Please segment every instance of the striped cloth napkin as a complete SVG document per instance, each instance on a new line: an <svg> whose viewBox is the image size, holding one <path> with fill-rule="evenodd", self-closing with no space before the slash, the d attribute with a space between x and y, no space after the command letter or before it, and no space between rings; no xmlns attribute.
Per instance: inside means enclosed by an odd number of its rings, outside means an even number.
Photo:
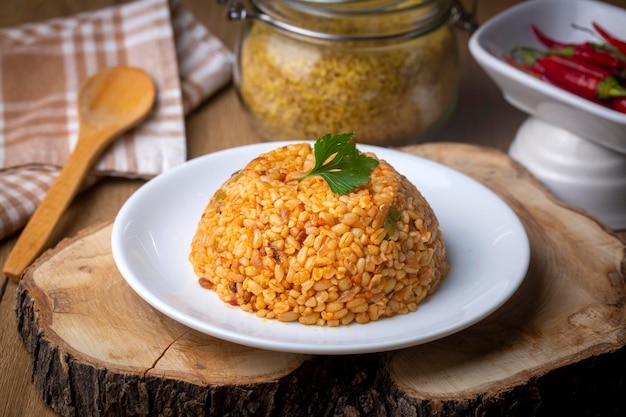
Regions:
<svg viewBox="0 0 626 417"><path fill-rule="evenodd" d="M104 67L122 65L140 67L149 73L157 86L157 99L154 111L144 123L118 140L102 158L95 169L97 174L139 178L150 178L183 162L186 158L184 116L230 80L234 55L213 35L177 0L140 0L134 2L72 16L0 30L0 239L22 228L40 202L73 148L78 136L78 120L76 106L77 91L83 80Z"/></svg>

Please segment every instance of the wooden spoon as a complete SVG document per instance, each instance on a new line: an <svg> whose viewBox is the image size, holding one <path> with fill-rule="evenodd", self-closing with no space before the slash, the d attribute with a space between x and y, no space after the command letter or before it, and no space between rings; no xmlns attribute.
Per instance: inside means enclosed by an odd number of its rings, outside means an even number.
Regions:
<svg viewBox="0 0 626 417"><path fill-rule="evenodd" d="M150 76L140 69L129 67L110 67L99 72L87 80L82 86L78 97L79 135L75 148L41 203L22 232L3 266L3 273L15 281L19 280L22 273L47 246L55 226L77 192L83 179L100 156L113 140L125 131L136 125L147 116L153 105L155 97L155 88Z"/></svg>

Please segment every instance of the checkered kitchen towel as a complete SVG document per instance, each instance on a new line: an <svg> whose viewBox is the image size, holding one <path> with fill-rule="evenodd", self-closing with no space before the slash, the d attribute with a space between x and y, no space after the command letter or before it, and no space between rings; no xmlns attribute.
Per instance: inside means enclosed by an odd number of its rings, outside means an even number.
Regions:
<svg viewBox="0 0 626 417"><path fill-rule="evenodd" d="M216 37L206 30L178 0L141 0L64 18L0 30L0 239L23 227L49 188L78 138L78 120L76 106L77 91L82 82L101 68L118 65L138 66L149 73L157 86L157 103L151 116L141 125L116 142L97 165L96 170L103 175L149 178L183 162L186 157L184 115L230 80L233 56Z"/></svg>

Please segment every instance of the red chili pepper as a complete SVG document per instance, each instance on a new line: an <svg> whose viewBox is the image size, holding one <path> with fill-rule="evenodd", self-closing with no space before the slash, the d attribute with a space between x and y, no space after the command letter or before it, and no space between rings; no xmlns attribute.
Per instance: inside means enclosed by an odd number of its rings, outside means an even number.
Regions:
<svg viewBox="0 0 626 417"><path fill-rule="evenodd" d="M511 50L509 58L512 64L523 65L527 67L532 67L536 60L542 58L546 58L557 62L565 66L602 78L606 77L610 75L615 75L612 71L602 66L593 63L586 59L584 59L578 55L571 57L561 54L546 54L553 50L540 50L524 47L518 47ZM561 50L557 50L559 53Z"/></svg>
<svg viewBox="0 0 626 417"><path fill-rule="evenodd" d="M544 57L547 59L558 63L569 68L571 68L599 78L604 78L613 75L611 71L603 67L594 64L590 62L579 57L568 58L560 55L553 55L555 54Z"/></svg>
<svg viewBox="0 0 626 417"><path fill-rule="evenodd" d="M597 49L590 44L583 44L576 46L568 46L563 48L546 50L540 52L546 55L548 54L559 55L573 59L586 61L596 65L604 67L612 71L614 75L623 78L626 74L626 63L614 54L607 50Z"/></svg>
<svg viewBox="0 0 626 417"><path fill-rule="evenodd" d="M619 56L609 50L600 48L592 43L589 42L577 44L573 43L566 43L550 38L542 32L536 26L530 25L536 37L550 50L542 52L545 54L549 53L562 55L567 57L586 60L598 65L608 68L614 71L616 76L621 79L626 77L626 62Z"/></svg>
<svg viewBox="0 0 626 417"><path fill-rule="evenodd" d="M586 43L576 48L575 47L571 57L577 57L588 60L598 65L600 65L610 69L616 72L616 75L626 71L626 62L609 50L605 49L599 49L590 43Z"/></svg>
<svg viewBox="0 0 626 417"><path fill-rule="evenodd" d="M622 113L626 113L626 97L620 97L612 99L611 99L608 104L610 108L614 110Z"/></svg>
<svg viewBox="0 0 626 417"><path fill-rule="evenodd" d="M614 46L622 53L626 54L626 41L617 38L595 22L592 22L592 25L597 32L609 43Z"/></svg>
<svg viewBox="0 0 626 417"><path fill-rule="evenodd" d="M561 84L567 85L571 90L576 91L583 97L594 98L604 100L616 97L626 97L626 88L622 87L614 76L603 77L599 77L571 68L549 59L545 58L541 58L537 61L545 70L545 76L551 81Z"/></svg>
<svg viewBox="0 0 626 417"><path fill-rule="evenodd" d="M538 40L548 48L553 49L558 49L570 46L573 46L573 44L567 44L550 38L544 33L538 29L535 25L531 25L531 28Z"/></svg>
<svg viewBox="0 0 626 417"><path fill-rule="evenodd" d="M590 97L585 91L584 93L578 88L574 88L571 83L557 77L551 76L551 73L545 65L544 65L546 61L541 59L536 61L532 64L531 69L532 73L537 74L536 76L544 81L557 87L563 90L600 105L605 106L606 104L600 100L594 97Z"/></svg>
<svg viewBox="0 0 626 417"><path fill-rule="evenodd" d="M571 93L600 105L606 107L606 103L596 98L591 97L587 94L582 94L578 89L574 89L567 83L555 78L549 79L547 76L548 71L542 64L542 62L536 59L529 59L530 64L526 65L517 61L507 54L503 57L507 63L535 77ZM557 59L567 60L569 59L559 57ZM547 59L554 59L556 56L552 56ZM622 99L621 97L614 100ZM623 99L626 103L626 98Z"/></svg>

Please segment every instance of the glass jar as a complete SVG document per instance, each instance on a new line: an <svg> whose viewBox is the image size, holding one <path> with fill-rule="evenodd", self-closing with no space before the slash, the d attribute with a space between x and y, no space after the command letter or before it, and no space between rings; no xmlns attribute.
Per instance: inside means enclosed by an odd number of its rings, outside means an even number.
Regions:
<svg viewBox="0 0 626 417"><path fill-rule="evenodd" d="M458 88L459 68L455 37L450 23L454 0L250 0L250 11L238 0L226 0L230 17L244 19L244 27L238 43L234 80L242 105L251 116L254 129L266 140L314 139L326 133L355 132L356 142L385 146L414 143L444 123L455 106Z"/></svg>

